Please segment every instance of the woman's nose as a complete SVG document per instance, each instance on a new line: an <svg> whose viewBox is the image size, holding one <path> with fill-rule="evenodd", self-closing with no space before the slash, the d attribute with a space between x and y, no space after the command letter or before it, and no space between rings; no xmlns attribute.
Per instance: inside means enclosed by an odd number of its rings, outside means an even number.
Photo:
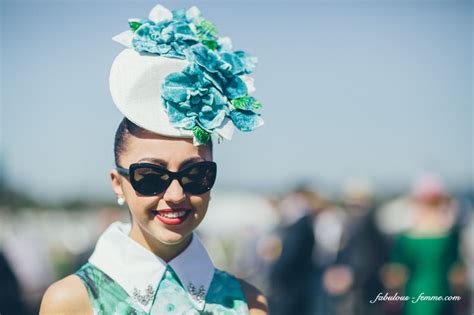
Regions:
<svg viewBox="0 0 474 315"><path fill-rule="evenodd" d="M163 199L167 202L177 204L181 203L184 201L186 197L184 191L182 187L177 179L174 179L171 183L170 185L165 192Z"/></svg>

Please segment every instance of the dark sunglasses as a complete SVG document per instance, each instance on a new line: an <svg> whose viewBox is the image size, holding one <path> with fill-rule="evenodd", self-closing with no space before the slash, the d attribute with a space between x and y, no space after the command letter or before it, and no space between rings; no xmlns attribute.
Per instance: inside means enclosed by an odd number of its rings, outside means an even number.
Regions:
<svg viewBox="0 0 474 315"><path fill-rule="evenodd" d="M170 171L159 165L148 163L135 163L130 165L129 169L118 166L116 168L119 174L129 177L131 184L135 191L145 196L155 196L165 191L170 185L173 180L177 179L186 194L199 195L209 191L213 187L216 177L217 166L215 162L209 161L203 161L192 164L177 172Z"/></svg>

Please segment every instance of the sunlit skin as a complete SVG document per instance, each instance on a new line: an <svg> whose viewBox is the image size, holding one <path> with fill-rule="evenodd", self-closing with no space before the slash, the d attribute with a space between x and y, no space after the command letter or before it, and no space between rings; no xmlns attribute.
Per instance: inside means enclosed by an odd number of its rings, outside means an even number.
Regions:
<svg viewBox="0 0 474 315"><path fill-rule="evenodd" d="M210 198L210 192L199 195L192 195L185 193L177 180L173 180L166 191L156 196L143 196L136 192L130 184L128 177L120 175L114 168L110 173L113 189L116 195L125 199L132 216L132 228L128 236L166 261L170 260L181 252L189 243L192 233L205 217ZM130 164L140 162L154 163L165 167L169 170L175 172L192 163L212 160L212 154L207 146L195 146L191 139L174 138L162 136L154 133L143 133L136 135L127 134L125 149L120 155L119 165L128 169ZM185 222L178 225L168 225L158 220L153 212L172 208L191 208L192 212Z"/></svg>

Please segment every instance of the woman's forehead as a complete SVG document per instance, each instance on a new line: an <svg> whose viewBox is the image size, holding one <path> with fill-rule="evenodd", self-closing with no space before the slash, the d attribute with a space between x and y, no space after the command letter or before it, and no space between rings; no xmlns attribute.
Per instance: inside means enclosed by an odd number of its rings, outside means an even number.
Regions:
<svg viewBox="0 0 474 315"><path fill-rule="evenodd" d="M194 146L192 139L184 138L176 138L164 136L153 133L148 133L145 135L137 136L133 135L129 135L126 142L126 146L123 158L130 161L132 163L145 160L159 164L179 164L185 161L192 160L211 160L212 158L209 147L207 146Z"/></svg>

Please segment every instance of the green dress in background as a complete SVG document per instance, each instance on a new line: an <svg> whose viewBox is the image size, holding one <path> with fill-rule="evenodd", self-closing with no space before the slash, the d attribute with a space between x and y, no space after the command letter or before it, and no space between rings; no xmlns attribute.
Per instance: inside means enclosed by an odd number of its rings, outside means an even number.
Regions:
<svg viewBox="0 0 474 315"><path fill-rule="evenodd" d="M413 303L421 293L427 296L441 296L443 297L451 295L448 279L448 274L451 268L458 260L458 237L456 232L451 230L445 234L434 236L417 236L406 233L400 234L396 240L393 252L392 261L403 265L408 269L408 280L406 284L404 295L410 296L412 300L404 302L404 315L436 315L453 314L450 310L451 302L441 301L420 301Z"/></svg>
<svg viewBox="0 0 474 315"><path fill-rule="evenodd" d="M150 313L144 311L136 301L130 297L124 289L99 269L90 263L87 263L79 270L75 274L80 277L87 289L93 309L95 315L114 315L177 314L182 315L213 314L217 315L238 314L248 314L248 308L239 282L235 277L223 271L216 269L208 292L206 296L206 302L204 310L200 311L196 310L191 303L187 294L175 272L168 266L158 287Z"/></svg>

